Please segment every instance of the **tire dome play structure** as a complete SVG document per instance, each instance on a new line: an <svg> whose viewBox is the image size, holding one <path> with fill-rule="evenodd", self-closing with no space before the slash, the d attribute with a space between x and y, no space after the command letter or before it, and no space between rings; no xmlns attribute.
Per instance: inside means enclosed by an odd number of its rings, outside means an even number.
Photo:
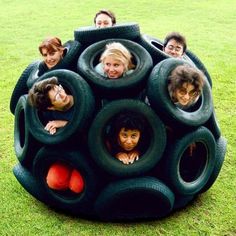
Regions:
<svg viewBox="0 0 236 236"><path fill-rule="evenodd" d="M201 60L188 49L183 60L172 58L162 51L163 44L161 40L141 33L137 23L126 23L107 28L97 29L93 27L82 27L74 31L74 39L65 43L67 50L64 62L59 64L39 77L34 76L40 61L35 61L28 65L19 78L12 93L10 104L10 110L14 116L14 149L18 162L13 169L14 175L23 188L35 198L49 206L75 216L106 221L138 220L143 219L157 219L165 217L189 204L198 194L206 192L215 182L223 164L226 152L227 143L220 130L214 109L212 97L212 80ZM72 119L65 127L58 129L54 135L50 135L44 128L40 113L28 103L27 94L30 87L37 81L43 80L56 75L60 84L74 96L75 108ZM142 156L132 164L126 165L111 155L104 142L104 137L113 118L123 111L135 112L145 117L148 124L148 132L146 149ZM203 71L204 75L204 86L200 100L193 111L189 112L179 109L171 102L167 88L167 77L176 66L187 64ZM133 72L117 80L106 80L93 69L99 61L99 57L104 49L106 44L111 42L119 42L128 48L134 59L135 68ZM56 162L63 162L79 171L83 179L83 190L78 194L69 190L61 191L50 189L46 182L46 177L49 167ZM175 134L173 138L169 139L167 133L167 126L171 128ZM189 155L189 147L194 143L197 148L193 155Z"/></svg>

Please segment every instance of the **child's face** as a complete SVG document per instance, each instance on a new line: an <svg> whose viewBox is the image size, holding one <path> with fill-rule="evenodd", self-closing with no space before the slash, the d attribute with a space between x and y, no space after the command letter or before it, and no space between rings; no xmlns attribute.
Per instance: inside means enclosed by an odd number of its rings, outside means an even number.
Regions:
<svg viewBox="0 0 236 236"><path fill-rule="evenodd" d="M132 130L123 128L122 127L118 135L118 137L119 145L126 151L130 151L134 149L137 145L139 141L140 137L140 131L136 129Z"/></svg>
<svg viewBox="0 0 236 236"><path fill-rule="evenodd" d="M108 15L104 14L100 14L96 17L95 24L96 28L103 28L110 27L113 25L112 22L111 16L110 18Z"/></svg>
<svg viewBox="0 0 236 236"><path fill-rule="evenodd" d="M164 47L164 52L168 54L173 57L177 58L182 56L183 54L183 45L175 40L174 39L170 39L172 40L169 40L165 48Z"/></svg>
<svg viewBox="0 0 236 236"><path fill-rule="evenodd" d="M188 104L192 103L199 94L196 90L194 86L194 85L184 82L186 83L183 83L182 87L178 88L175 93L175 97L178 103L179 103L183 106L187 106Z"/></svg>
<svg viewBox="0 0 236 236"><path fill-rule="evenodd" d="M121 61L113 59L111 56L107 56L103 61L103 68L106 75L107 73L108 78L115 79L122 77L123 74L125 70L125 66L124 65Z"/></svg>
<svg viewBox="0 0 236 236"><path fill-rule="evenodd" d="M68 95L65 91L61 85L56 85L55 87L50 90L49 89L48 95L51 101L52 105L52 107L47 108L50 110L66 111L64 110L66 110L70 107L73 100L72 96Z"/></svg>
<svg viewBox="0 0 236 236"><path fill-rule="evenodd" d="M63 52L63 50L61 50L55 51L50 53L46 48L42 48L42 53L43 59L48 68L49 69L50 69L59 63L59 62L62 58Z"/></svg>

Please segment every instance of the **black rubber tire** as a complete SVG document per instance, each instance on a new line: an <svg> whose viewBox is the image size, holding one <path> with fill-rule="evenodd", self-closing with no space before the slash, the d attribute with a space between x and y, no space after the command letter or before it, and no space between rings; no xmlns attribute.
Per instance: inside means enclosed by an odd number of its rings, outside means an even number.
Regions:
<svg viewBox="0 0 236 236"><path fill-rule="evenodd" d="M216 155L215 159L214 168L212 173L205 186L201 189L200 193L206 192L215 182L218 176L223 165L223 164L225 157L227 144L227 140L223 137L222 136L216 140Z"/></svg>
<svg viewBox="0 0 236 236"><path fill-rule="evenodd" d="M203 63L201 61L194 53L187 49L186 52L186 54L196 66L199 69L204 73L211 87L212 87L212 81L211 77Z"/></svg>
<svg viewBox="0 0 236 236"><path fill-rule="evenodd" d="M211 93L211 89L209 84L206 78L204 76L204 84L200 101L201 103L193 112L181 110L171 101L168 90L168 81L167 79L173 69L179 65L190 64L182 60L171 58L168 59L164 60L154 67L151 73L148 81L147 92L150 104L160 117L171 127L180 125L190 127L196 127L201 125L205 123L210 117L213 111L212 97Z"/></svg>
<svg viewBox="0 0 236 236"><path fill-rule="evenodd" d="M38 181L34 176L31 171L30 171L19 163L15 165L13 169L13 173L17 180L22 186L26 191L38 200L42 202L47 204L49 203L47 198L46 197L44 189L39 185Z"/></svg>
<svg viewBox="0 0 236 236"><path fill-rule="evenodd" d="M177 140L172 144L166 148L167 152L165 156L164 163L164 173L166 181L171 185L175 192L183 195L193 195L199 192L205 185L209 179L212 173L214 167L215 159L215 150L216 146L214 137L208 129L204 127L199 127L198 129L185 135ZM185 156L185 151L189 151L186 149L193 143L197 143L197 150L200 150L201 153L197 152L197 163L194 162L194 159L187 159L193 157L189 156ZM186 166L186 163L190 161L192 164L190 167ZM187 171L187 178L185 172Z"/></svg>
<svg viewBox="0 0 236 236"><path fill-rule="evenodd" d="M16 107L15 111L14 130L14 146L15 154L19 161L23 166L29 168L29 170L32 166L33 160L37 152L41 146L39 142L37 142L33 136L31 134L28 129L28 126L26 120L26 113L27 95L22 95L19 100Z"/></svg>
<svg viewBox="0 0 236 236"><path fill-rule="evenodd" d="M140 29L138 24L136 23L126 23L122 24L117 24L111 27L103 28L96 28L92 26L81 27L75 30L74 31L74 39L78 41L84 46L88 46L99 41L107 39L112 39L121 38L129 40L134 40L138 37L140 36Z"/></svg>
<svg viewBox="0 0 236 236"><path fill-rule="evenodd" d="M41 63L43 63L43 61L38 61L38 63L35 63L32 72L31 72L27 81L27 87L30 89L32 86L38 79L41 76L45 73L49 73L48 72L60 69L67 69L76 72L76 67L78 58L80 53L82 49L81 45L79 42L72 40L70 40L63 44L67 51L65 55L61 61L56 65L50 69L47 69L45 66L45 71L41 72L42 73L39 77L38 74L38 70Z"/></svg>
<svg viewBox="0 0 236 236"><path fill-rule="evenodd" d="M67 70L56 70L46 73L37 80L40 81L50 77L55 76L58 78L58 82L71 93L74 98L74 112L72 120L64 127L57 130L57 131L53 136L47 131L44 128L43 124L41 123L37 109L27 104L26 109L26 114L27 122L29 129L31 133L39 142L50 145L57 144L65 141L75 135L81 138L82 131L86 129L91 121L94 110L94 97L92 92L89 86L85 80L80 76L74 72ZM79 140L76 141L79 143Z"/></svg>
<svg viewBox="0 0 236 236"><path fill-rule="evenodd" d="M166 132L164 124L162 122L152 109L144 103L137 100L127 99L122 99L111 102L105 106L103 108L96 116L89 130L88 138L88 142L89 150L94 160L101 169L110 174L114 176L118 176L122 177L126 176L137 176L146 173L154 167L162 157L166 144ZM104 141L104 134L105 130L111 119L123 110L127 110L139 113L145 117L150 127L150 134L151 138L147 149L140 159L132 164L126 165L111 155L111 154L107 149L106 145Z"/></svg>
<svg viewBox="0 0 236 236"><path fill-rule="evenodd" d="M145 34L142 34L136 41L140 44L149 52L152 57L154 65L155 65L161 61L168 58L170 58L172 57L164 52L163 51L163 41ZM210 76L206 68L202 62L200 60L194 53L187 49L184 55L183 54L183 59L190 63L190 64L195 66L203 72L207 78L210 85L212 88L212 81Z"/></svg>
<svg viewBox="0 0 236 236"><path fill-rule="evenodd" d="M142 47L138 44L129 40L121 39L108 39L93 44L84 50L80 56L78 62L78 71L87 81L96 92L104 97L109 98L121 98L135 94L141 92L146 83L148 77L153 65L151 57L149 53ZM116 41L122 43L131 53L135 59L136 67L132 73L123 77L119 79L107 79L95 71L94 67L99 63L99 58L104 49L106 44Z"/></svg>
<svg viewBox="0 0 236 236"><path fill-rule="evenodd" d="M26 68L22 73L17 82L13 90L10 101L10 110L12 114L14 114L16 106L18 101L21 96L28 93L27 81L32 71L38 63L38 61L34 61L26 67Z"/></svg>
<svg viewBox="0 0 236 236"><path fill-rule="evenodd" d="M163 42L158 39L145 34L142 34L137 40L137 42L147 50L150 54L152 58L153 62L154 66L163 60L170 58L171 58L171 56L167 54L163 51Z"/></svg>
<svg viewBox="0 0 236 236"><path fill-rule="evenodd" d="M182 195L176 194L175 196L175 200L173 208L173 211L176 211L181 209L187 206L191 202L195 199L195 195Z"/></svg>
<svg viewBox="0 0 236 236"><path fill-rule="evenodd" d="M221 131L220 128L216 115L214 107L213 106L213 111L210 117L206 123L203 125L206 127L211 131L215 138L215 139L219 139L221 135Z"/></svg>
<svg viewBox="0 0 236 236"><path fill-rule="evenodd" d="M51 205L58 209L64 210L69 213L74 214L78 214L82 213L86 215L91 215L93 202L97 195L98 194L99 178L95 171L91 167L88 161L84 155L80 151L63 148L59 147L55 148L51 147L43 147L38 152L34 161L33 168L33 172L35 176L38 181L40 188L44 189L45 193L45 197ZM60 161L66 163L74 168L80 172L83 178L84 182L84 188L82 193L76 194L72 192L68 191L57 191L49 188L46 182L46 178L49 167L54 163Z"/></svg>
<svg viewBox="0 0 236 236"><path fill-rule="evenodd" d="M173 207L174 201L174 194L164 183L157 179L153 177L140 177L138 178L126 179L111 183L105 187L98 197L95 203L95 211L98 216L101 220L110 221L131 220L157 218L162 218L168 215L171 211Z"/></svg>

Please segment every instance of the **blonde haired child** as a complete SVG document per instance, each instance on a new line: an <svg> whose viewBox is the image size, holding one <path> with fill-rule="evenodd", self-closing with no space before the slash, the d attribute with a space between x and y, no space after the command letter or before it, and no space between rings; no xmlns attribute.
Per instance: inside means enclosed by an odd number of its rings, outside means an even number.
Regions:
<svg viewBox="0 0 236 236"><path fill-rule="evenodd" d="M132 61L132 56L128 49L125 46L118 42L113 42L106 45L106 49L105 50L102 54L100 58L100 62L95 68L96 71L100 74L105 77L107 77L110 79L117 79L133 72L133 69L135 66Z"/></svg>

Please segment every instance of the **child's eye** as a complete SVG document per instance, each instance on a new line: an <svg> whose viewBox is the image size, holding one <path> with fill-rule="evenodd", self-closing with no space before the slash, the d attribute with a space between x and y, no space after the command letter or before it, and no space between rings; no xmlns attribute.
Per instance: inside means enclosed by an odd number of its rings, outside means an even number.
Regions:
<svg viewBox="0 0 236 236"><path fill-rule="evenodd" d="M186 94L186 90L182 89L179 89L179 93L182 95L185 95Z"/></svg>

